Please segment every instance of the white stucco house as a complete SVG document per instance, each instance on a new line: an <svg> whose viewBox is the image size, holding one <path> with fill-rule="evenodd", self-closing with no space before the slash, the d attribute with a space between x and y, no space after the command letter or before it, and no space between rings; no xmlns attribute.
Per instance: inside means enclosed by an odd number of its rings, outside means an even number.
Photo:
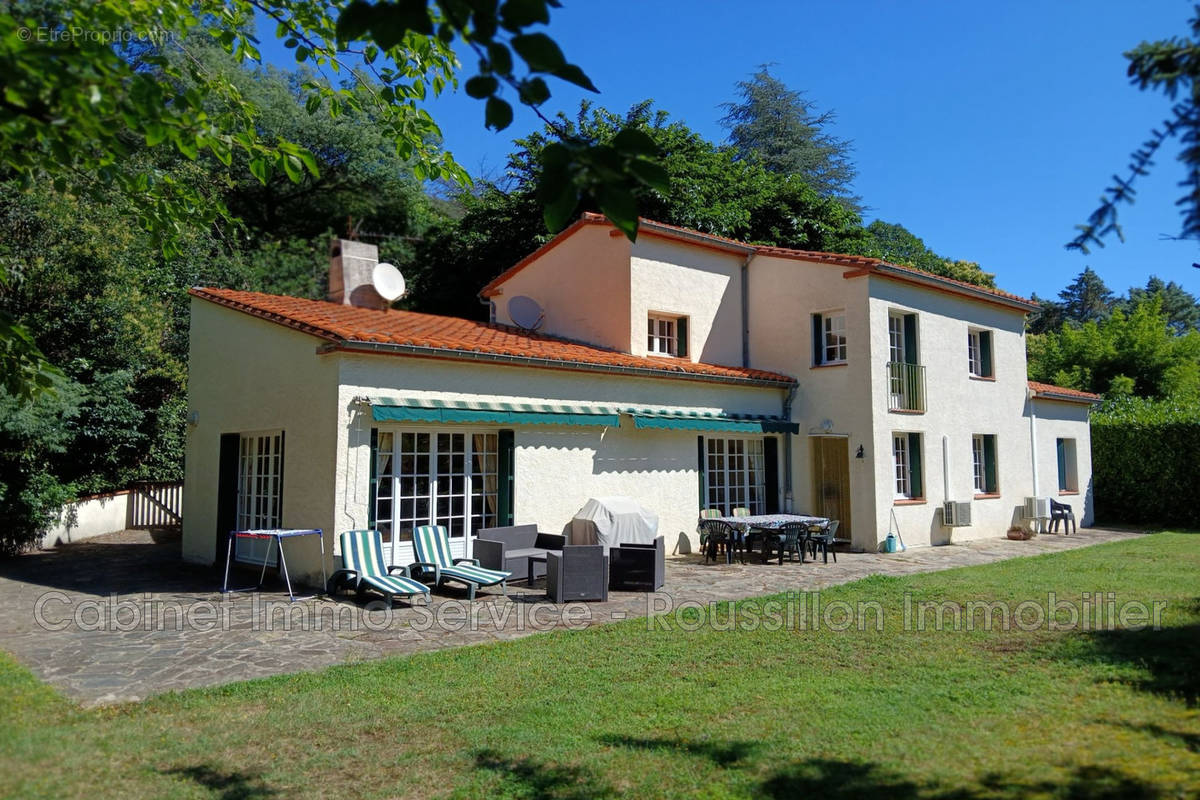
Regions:
<svg viewBox="0 0 1200 800"><path fill-rule="evenodd" d="M645 220L633 244L602 217L590 213L481 289L494 321L485 323L387 309L368 281L376 248L356 242L334 241L329 302L204 287L191 290L189 417L184 504L184 557L203 564L222 559L228 530L269 527L322 528L329 554L338 530L377 526L395 549L395 563L407 563L413 526L446 524L456 550L469 555L474 531L495 525L533 523L557 533L591 496L630 495L657 513L669 548L693 546L699 508L808 512L842 520L840 533L856 548L875 549L888 531L898 531L909 546L1000 535L1023 518L1027 497L1070 503L1082 525L1092 520L1089 411L1097 396L1027 381L1024 331L1030 300L869 258L756 246ZM297 574L320 575L317 545L310 539L297 539L288 563ZM530 297L544 313L536 332L515 326L510 301Z"/></svg>

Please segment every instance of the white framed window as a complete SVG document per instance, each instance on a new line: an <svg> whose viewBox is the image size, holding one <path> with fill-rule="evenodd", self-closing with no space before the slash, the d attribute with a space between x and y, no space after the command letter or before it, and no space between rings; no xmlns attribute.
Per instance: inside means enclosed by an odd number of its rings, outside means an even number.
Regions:
<svg viewBox="0 0 1200 800"><path fill-rule="evenodd" d="M984 454L984 438L980 435L972 435L972 444L973 485L976 493L986 493Z"/></svg>
<svg viewBox="0 0 1200 800"><path fill-rule="evenodd" d="M972 438L972 451L973 485L976 494L994 494L998 492L998 464L997 459L996 436L991 434L974 434Z"/></svg>
<svg viewBox="0 0 1200 800"><path fill-rule="evenodd" d="M888 319L889 331L889 360L893 363L906 363L905 323L903 315L890 314Z"/></svg>
<svg viewBox="0 0 1200 800"><path fill-rule="evenodd" d="M847 358L846 318L843 311L821 314L821 359L819 363L825 364L842 363L846 362Z"/></svg>
<svg viewBox="0 0 1200 800"><path fill-rule="evenodd" d="M686 326L686 318L659 314L650 314L648 318L647 335L647 352L651 354L682 357L687 355Z"/></svg>
<svg viewBox="0 0 1200 800"><path fill-rule="evenodd" d="M1076 440L1072 438L1058 438L1056 442L1058 477L1058 488L1060 493L1069 492L1078 492L1079 488L1078 484Z"/></svg>
<svg viewBox="0 0 1200 800"><path fill-rule="evenodd" d="M766 489L764 442L762 438L715 438L709 437L704 440L707 463L705 469L707 506L721 509L725 515L731 515L734 508L748 507L753 515L765 513Z"/></svg>
<svg viewBox="0 0 1200 800"><path fill-rule="evenodd" d="M397 543L411 543L415 527L423 525L442 525L447 529L453 546L458 545L465 551L465 539L481 528L498 525L498 433L494 431L403 430L399 431L379 430L376 442L376 473L375 524L385 543L391 543L394 552Z"/></svg>
<svg viewBox="0 0 1200 800"><path fill-rule="evenodd" d="M893 433L894 498L898 500L923 498L922 434L913 432Z"/></svg>
<svg viewBox="0 0 1200 800"><path fill-rule="evenodd" d="M906 434L898 434L893 436L894 486L894 497L901 499L911 498L911 479L908 446L908 438Z"/></svg>
<svg viewBox="0 0 1200 800"><path fill-rule="evenodd" d="M282 430L241 434L239 443L236 530L276 530L282 526L282 491L284 436ZM236 561L262 565L270 550L271 540L237 538L234 545ZM278 554L272 554L271 563L277 563Z"/></svg>
<svg viewBox="0 0 1200 800"><path fill-rule="evenodd" d="M990 331L969 328L967 337L968 363L969 374L973 377L986 378L994 377L993 367L992 340L992 335Z"/></svg>

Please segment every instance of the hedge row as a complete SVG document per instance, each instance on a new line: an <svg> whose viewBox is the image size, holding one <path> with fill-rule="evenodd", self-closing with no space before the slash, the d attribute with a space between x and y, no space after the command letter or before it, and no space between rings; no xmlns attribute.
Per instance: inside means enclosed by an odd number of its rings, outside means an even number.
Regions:
<svg viewBox="0 0 1200 800"><path fill-rule="evenodd" d="M1180 401L1153 401L1137 398L1127 398L1108 404L1093 415L1091 425L1095 512L1098 522L1160 523L1165 526L1200 528L1200 404Z"/></svg>

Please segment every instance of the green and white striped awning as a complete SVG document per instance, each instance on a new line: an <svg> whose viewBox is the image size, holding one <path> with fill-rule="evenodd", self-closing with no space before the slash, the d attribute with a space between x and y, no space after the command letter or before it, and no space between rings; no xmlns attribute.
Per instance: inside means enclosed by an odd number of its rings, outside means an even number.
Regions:
<svg viewBox="0 0 1200 800"><path fill-rule="evenodd" d="M420 398L372 398L371 403L373 419L377 421L520 424L543 425L602 426L614 427L619 425L619 410L615 408L562 404L546 404L469 400L451 400Z"/></svg>
<svg viewBox="0 0 1200 800"><path fill-rule="evenodd" d="M799 425L777 417L754 415L729 415L710 412L663 409L622 409L632 416L636 429L659 429L746 433L799 433Z"/></svg>
<svg viewBox="0 0 1200 800"><path fill-rule="evenodd" d="M687 430L705 432L726 432L756 434L783 433L799 433L799 426L780 417L757 415L731 415L697 410L611 406L593 406L557 403L528 403L481 400L459 400L416 398L370 398L372 416L375 421L438 423L473 423L590 426L617 427L622 414L630 416L636 429Z"/></svg>

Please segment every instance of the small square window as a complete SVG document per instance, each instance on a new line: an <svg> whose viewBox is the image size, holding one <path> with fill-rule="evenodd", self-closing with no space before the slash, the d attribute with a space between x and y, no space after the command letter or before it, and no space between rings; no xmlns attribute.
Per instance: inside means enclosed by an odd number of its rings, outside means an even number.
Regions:
<svg viewBox="0 0 1200 800"><path fill-rule="evenodd" d="M680 356L687 356L687 337L686 318L680 317L652 314L648 316L647 337L647 353L655 355Z"/></svg>
<svg viewBox="0 0 1200 800"><path fill-rule="evenodd" d="M834 311L821 314L813 314L813 365L838 364L847 362L847 341L845 311Z"/></svg>

